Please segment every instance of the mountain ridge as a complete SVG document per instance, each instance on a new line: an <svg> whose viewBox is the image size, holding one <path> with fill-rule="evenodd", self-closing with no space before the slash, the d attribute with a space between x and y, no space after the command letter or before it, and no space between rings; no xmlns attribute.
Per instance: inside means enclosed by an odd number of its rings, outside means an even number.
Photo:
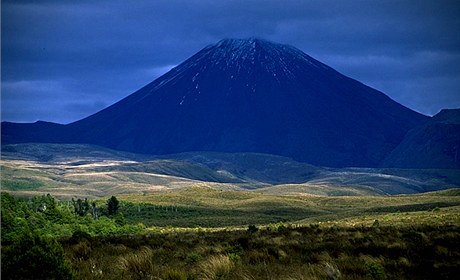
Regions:
<svg viewBox="0 0 460 280"><path fill-rule="evenodd" d="M460 169L460 109L444 109L434 116L428 121L410 130L401 142L383 161L382 166L387 166L403 168L437 168Z"/></svg>

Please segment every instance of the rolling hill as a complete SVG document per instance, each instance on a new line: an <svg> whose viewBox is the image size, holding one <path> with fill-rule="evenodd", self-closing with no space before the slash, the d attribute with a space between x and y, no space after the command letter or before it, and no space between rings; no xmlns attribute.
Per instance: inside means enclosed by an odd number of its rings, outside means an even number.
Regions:
<svg viewBox="0 0 460 280"><path fill-rule="evenodd" d="M118 194L144 194L161 191L167 191L192 187L204 187L223 190L240 190L279 195L306 195L339 196L407 194L431 191L456 187L460 187L460 174L454 169L415 169L327 168L320 168L284 157L264 154L246 153L185 153L157 156L151 156L117 151L93 145L71 144L14 144L2 146L1 177L2 190L28 196L49 193L59 197L102 197Z"/></svg>

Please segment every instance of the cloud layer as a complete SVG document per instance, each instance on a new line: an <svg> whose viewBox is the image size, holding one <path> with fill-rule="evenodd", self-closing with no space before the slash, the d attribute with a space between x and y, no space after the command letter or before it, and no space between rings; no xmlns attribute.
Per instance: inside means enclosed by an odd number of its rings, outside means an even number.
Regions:
<svg viewBox="0 0 460 280"><path fill-rule="evenodd" d="M68 123L92 114L130 94L184 60L205 46L225 38L259 37L274 41L293 45L344 74L382 91L400 103L422 113L430 115L437 113L440 109L460 107L460 10L459 1L334 1L327 0L309 1L276 1L240 0L218 1L209 0L193 1L102 1L2 1L2 120L26 122L41 120Z"/></svg>

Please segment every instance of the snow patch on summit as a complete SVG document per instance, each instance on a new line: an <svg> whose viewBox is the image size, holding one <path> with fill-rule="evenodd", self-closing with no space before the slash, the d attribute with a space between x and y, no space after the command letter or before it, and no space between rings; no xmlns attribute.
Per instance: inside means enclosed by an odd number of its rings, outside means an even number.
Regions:
<svg viewBox="0 0 460 280"><path fill-rule="evenodd" d="M230 79L234 80L255 75L264 75L268 78L279 83L284 80L291 81L295 81L301 73L309 72L312 69L329 72L333 69L312 58L297 48L287 45L267 41L262 39L254 38L247 39L224 39L213 45L209 45L193 56L158 79L157 83L151 87L150 92L154 92L162 87L178 81L181 77L190 75L190 72L194 73L192 77L188 76L194 86L187 90L191 93L199 93L199 88L198 81L202 78L206 79L207 71L219 71L231 73ZM182 106L184 99L180 103Z"/></svg>
<svg viewBox="0 0 460 280"><path fill-rule="evenodd" d="M282 72L287 78L292 79L296 77L295 73L298 68L299 61L304 61L303 67L310 67L331 69L310 57L297 48L286 45L271 42L255 38L248 39L225 39L212 46L204 50L206 58L210 60L212 64L222 70L230 68L234 68L238 74L243 73L251 74L256 66L262 66L263 69L277 80L282 77L276 77Z"/></svg>

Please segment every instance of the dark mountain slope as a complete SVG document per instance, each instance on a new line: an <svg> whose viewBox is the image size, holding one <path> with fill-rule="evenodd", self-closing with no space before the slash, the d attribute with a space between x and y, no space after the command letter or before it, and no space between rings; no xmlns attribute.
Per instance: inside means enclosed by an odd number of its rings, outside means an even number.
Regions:
<svg viewBox="0 0 460 280"><path fill-rule="evenodd" d="M453 109L449 110L443 110L426 123L410 130L404 139L390 155L384 161L383 166L388 166L404 168L460 168L460 109Z"/></svg>
<svg viewBox="0 0 460 280"><path fill-rule="evenodd" d="M113 105L89 117L66 126L65 131L56 141L71 143L89 143L116 149L149 154L166 154L193 151L243 152L255 152L281 155L318 165L339 167L346 166L377 166L400 142L409 129L424 122L427 118L395 102L382 93L341 74L293 47L255 39L241 40L225 40L207 47L164 75L138 91Z"/></svg>
<svg viewBox="0 0 460 280"><path fill-rule="evenodd" d="M28 143L32 142L45 143L53 143L60 142L60 138L63 136L64 130L64 125L48 122L38 121L34 123L23 123L1 122L1 140L2 144Z"/></svg>

